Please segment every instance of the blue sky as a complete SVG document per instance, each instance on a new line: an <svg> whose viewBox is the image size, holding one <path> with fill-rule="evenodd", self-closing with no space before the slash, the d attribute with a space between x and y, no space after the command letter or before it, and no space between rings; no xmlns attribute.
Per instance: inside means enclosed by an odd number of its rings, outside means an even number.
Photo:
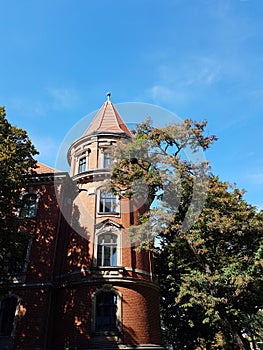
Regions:
<svg viewBox="0 0 263 350"><path fill-rule="evenodd" d="M1 53L0 58L0 104L6 106L7 116L10 122L26 130L40 152L39 160L54 167L57 152L62 141L73 125L86 115L100 108L106 98L106 92L111 90L113 103L136 102L156 104L173 112L182 118L204 119L208 120L207 132L215 134L220 138L205 155L211 162L213 171L223 180L230 181L247 190L246 199L251 203L263 208L263 159L262 155L263 123L262 119L263 101L263 0L257 0L95 0L0 0L1 19L0 24Z"/></svg>

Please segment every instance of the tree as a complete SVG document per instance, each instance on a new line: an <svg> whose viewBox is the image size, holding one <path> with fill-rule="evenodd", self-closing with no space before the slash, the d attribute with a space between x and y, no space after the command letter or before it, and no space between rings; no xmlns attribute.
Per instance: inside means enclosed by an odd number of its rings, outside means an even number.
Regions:
<svg viewBox="0 0 263 350"><path fill-rule="evenodd" d="M29 175L33 173L33 169L36 168L36 162L33 157L38 153L28 137L26 131L11 125L7 120L4 107L0 107L0 170L1 174L0 179L0 265L0 276L2 287L7 283L9 276L16 272L22 261L24 249L25 236L22 232L18 232L19 226L19 222L16 216L16 209L18 209L22 189L26 187Z"/></svg>
<svg viewBox="0 0 263 350"><path fill-rule="evenodd" d="M162 308L167 309L168 303L174 312L183 314L187 318L188 334L192 334L198 327L199 333L198 338L200 343L203 340L213 348L250 349L247 339L249 335L262 340L262 330L263 318L259 306L263 305L263 212L257 212L256 208L248 204L243 198L243 191L219 181L217 177L210 177L209 188L206 202L203 210L194 226L186 233L182 235L171 224L166 232L160 233L163 237L161 247L156 256L157 268L160 279L163 297ZM179 329L186 325L179 319ZM164 274L163 270L164 260L167 269ZM175 344L178 339L170 337Z"/></svg>
<svg viewBox="0 0 263 350"><path fill-rule="evenodd" d="M141 225L131 228L131 233L136 241L141 240L142 246L155 250L156 268L160 281L162 309L164 310L162 320L167 340L176 349L200 349L218 348L249 349L245 334L260 331L253 317L260 318L259 305L263 305L262 298L263 293L262 278L262 214L243 200L243 192L224 183L210 174L207 163L196 156L200 150L206 150L216 139L215 135L205 136L206 122L196 122L188 119L179 124L173 123L163 128L154 128L149 119L145 122L137 126L133 140L129 143L120 143L114 153L115 162L112 170L111 185L113 191L121 196L127 196L139 203L144 203L140 216ZM154 240L158 242L157 246L152 244Z"/></svg>

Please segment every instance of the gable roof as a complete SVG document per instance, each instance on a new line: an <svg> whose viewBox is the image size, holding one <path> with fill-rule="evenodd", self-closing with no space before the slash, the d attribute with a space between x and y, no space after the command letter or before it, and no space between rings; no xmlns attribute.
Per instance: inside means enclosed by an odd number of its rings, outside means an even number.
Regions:
<svg viewBox="0 0 263 350"><path fill-rule="evenodd" d="M49 173L54 173L58 172L57 170L46 165L42 163L38 162L37 163L37 168L33 170L38 174Z"/></svg>
<svg viewBox="0 0 263 350"><path fill-rule="evenodd" d="M83 136L89 135L91 134L107 132L126 133L130 137L134 137L130 131L124 121L111 101L107 100L102 106L94 118L89 126L84 133Z"/></svg>

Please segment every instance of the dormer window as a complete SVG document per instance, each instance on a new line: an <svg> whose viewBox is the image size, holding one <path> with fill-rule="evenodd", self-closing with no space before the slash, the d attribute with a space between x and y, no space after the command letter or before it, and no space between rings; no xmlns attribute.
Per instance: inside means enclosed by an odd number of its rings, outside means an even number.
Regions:
<svg viewBox="0 0 263 350"><path fill-rule="evenodd" d="M78 172L81 173L86 171L87 169L87 161L86 156L79 159L79 165Z"/></svg>

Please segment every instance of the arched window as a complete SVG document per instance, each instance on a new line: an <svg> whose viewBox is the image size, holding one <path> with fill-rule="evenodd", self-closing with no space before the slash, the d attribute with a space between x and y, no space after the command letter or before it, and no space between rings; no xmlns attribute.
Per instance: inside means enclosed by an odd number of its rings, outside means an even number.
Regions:
<svg viewBox="0 0 263 350"><path fill-rule="evenodd" d="M1 301L0 306L0 336L11 336L11 335L13 328L16 311L17 305L17 298L13 296L11 296Z"/></svg>
<svg viewBox="0 0 263 350"><path fill-rule="evenodd" d="M122 235L121 234L122 226L115 222L109 219L107 219L95 225L94 254L94 265L103 267L112 266L121 266L122 262L121 257L121 245L122 247L121 239Z"/></svg>
<svg viewBox="0 0 263 350"><path fill-rule="evenodd" d="M97 256L97 265L100 266L117 266L117 256L118 236L114 234L110 233L107 233L99 235L98 239Z"/></svg>
<svg viewBox="0 0 263 350"><path fill-rule="evenodd" d="M99 206L99 213L118 213L119 209L119 203L116 195L114 195L110 192L102 191L100 191Z"/></svg>
<svg viewBox="0 0 263 350"><path fill-rule="evenodd" d="M37 208L37 194L33 193L28 193L23 195L21 206L19 214L20 219L21 218L33 218L36 216Z"/></svg>
<svg viewBox="0 0 263 350"><path fill-rule="evenodd" d="M96 309L95 326L95 330L98 331L117 331L117 296L115 293L111 292L102 292L96 295Z"/></svg>

